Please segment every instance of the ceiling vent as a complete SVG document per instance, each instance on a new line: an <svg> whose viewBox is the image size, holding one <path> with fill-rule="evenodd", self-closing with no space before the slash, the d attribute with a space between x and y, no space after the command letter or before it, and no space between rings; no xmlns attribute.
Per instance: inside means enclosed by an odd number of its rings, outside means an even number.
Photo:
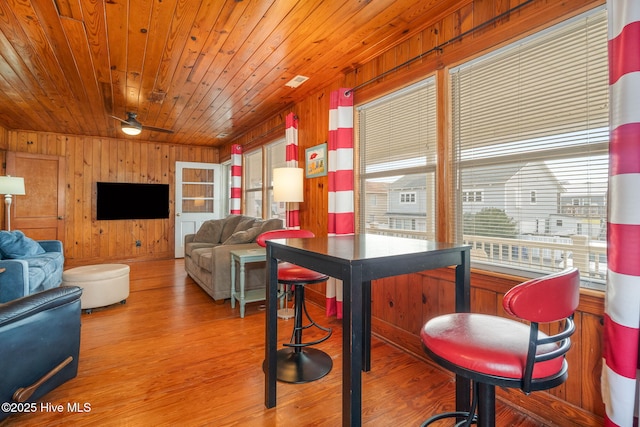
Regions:
<svg viewBox="0 0 640 427"><path fill-rule="evenodd" d="M309 78L301 75L299 75L290 80L287 84L286 82L285 86L293 88L295 88L299 86L303 83L307 81Z"/></svg>

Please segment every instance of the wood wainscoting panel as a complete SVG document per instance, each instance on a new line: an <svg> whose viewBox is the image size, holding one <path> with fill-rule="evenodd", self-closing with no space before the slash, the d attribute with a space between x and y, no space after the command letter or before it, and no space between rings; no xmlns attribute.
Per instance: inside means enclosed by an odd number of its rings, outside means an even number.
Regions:
<svg viewBox="0 0 640 427"><path fill-rule="evenodd" d="M166 259L174 257L174 178L176 161L196 161L212 163L219 163L218 149L211 147L163 144L138 140L65 135L42 132L7 131L7 160L12 156L52 156L62 159L66 164L62 171L63 177L56 186L63 192L62 207L64 222L62 235L57 237L65 244L65 267L109 261ZM95 217L96 185L98 181L170 184L170 214L168 219L98 221ZM135 246L138 239L142 245Z"/></svg>

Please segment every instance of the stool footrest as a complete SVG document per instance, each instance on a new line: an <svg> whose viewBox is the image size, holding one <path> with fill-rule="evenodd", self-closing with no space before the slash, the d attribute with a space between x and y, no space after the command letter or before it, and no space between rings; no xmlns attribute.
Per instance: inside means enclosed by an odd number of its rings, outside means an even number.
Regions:
<svg viewBox="0 0 640 427"><path fill-rule="evenodd" d="M326 335L316 340L307 342L299 343L295 343L295 327L292 335L292 339L290 343L283 343L283 346L295 348L301 348L309 346L316 345L325 341L332 336L332 329L324 327L318 324L310 318L307 316L311 323L301 327L299 329L303 330L311 327L315 327L328 333ZM305 313L306 311L306 305L305 307Z"/></svg>
<svg viewBox="0 0 640 427"><path fill-rule="evenodd" d="M421 427L426 427L435 422L443 419L450 418L467 418L457 423L454 427L460 427L467 426L477 423L477 417L474 413L470 418L469 412L445 412L433 416L428 419L421 424Z"/></svg>
<svg viewBox="0 0 640 427"><path fill-rule="evenodd" d="M473 381L472 394L472 399L471 406L468 411L460 411L446 412L434 415L422 423L420 427L426 427L436 421L448 418L467 418L456 423L454 427L467 427L478 422L478 417L476 411L478 404L478 383Z"/></svg>

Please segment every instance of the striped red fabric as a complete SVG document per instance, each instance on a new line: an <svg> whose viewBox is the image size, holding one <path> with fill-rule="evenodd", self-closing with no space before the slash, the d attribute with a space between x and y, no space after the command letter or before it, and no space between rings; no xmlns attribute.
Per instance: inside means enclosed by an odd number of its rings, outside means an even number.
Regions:
<svg viewBox="0 0 640 427"><path fill-rule="evenodd" d="M242 175L242 146L238 144L233 144L231 148L231 182L230 189L231 187L230 201L230 214L241 214L241 203L242 191L241 187Z"/></svg>
<svg viewBox="0 0 640 427"><path fill-rule="evenodd" d="M286 116L285 123L286 160L287 167L298 167L298 117L292 112ZM295 202L288 202L286 210L286 222L287 228L294 229L300 229L299 208L299 203Z"/></svg>
<svg viewBox="0 0 640 427"><path fill-rule="evenodd" d="M640 186L640 54L640 3L636 0L607 0L609 32L610 133L609 210L608 224L607 285L605 296L604 338L602 378L602 396L606 408L604 426L638 426L638 407L640 403L640 267L637 262L640 257L640 202L637 196L637 190Z"/></svg>
<svg viewBox="0 0 640 427"><path fill-rule="evenodd" d="M622 77L632 72L636 72L640 71L640 57L637 53L640 46L640 22L630 22L625 25L624 31L614 38L609 40L609 58L610 70L609 72L610 84L617 82ZM629 57L627 49L635 49L636 54Z"/></svg>
<svg viewBox="0 0 640 427"><path fill-rule="evenodd" d="M342 88L331 92L330 99L328 151L328 235L353 234L355 230L354 215L354 185L353 162L353 95L350 89ZM326 316L336 315L338 319L342 318L342 284L331 278L327 283L326 292Z"/></svg>
<svg viewBox="0 0 640 427"><path fill-rule="evenodd" d="M633 360L626 355L634 351L633 347L637 345L638 330L634 328L624 326L617 323L607 316L605 323L605 333L608 337L604 344L603 353L604 359L609 361L611 366L616 366L620 375L631 378L635 376L637 367L636 361Z"/></svg>
<svg viewBox="0 0 640 427"><path fill-rule="evenodd" d="M616 224L609 222L607 229L609 250L608 251L608 268L619 273L636 276L640 276L640 263L637 261L640 260L640 225L622 224Z"/></svg>
<svg viewBox="0 0 640 427"><path fill-rule="evenodd" d="M631 173L638 173L640 170L640 150L638 150L638 135L640 135L640 123L631 123L620 126L612 131L610 141L611 151L616 152L616 158L611 158L610 165L610 175L615 175Z"/></svg>

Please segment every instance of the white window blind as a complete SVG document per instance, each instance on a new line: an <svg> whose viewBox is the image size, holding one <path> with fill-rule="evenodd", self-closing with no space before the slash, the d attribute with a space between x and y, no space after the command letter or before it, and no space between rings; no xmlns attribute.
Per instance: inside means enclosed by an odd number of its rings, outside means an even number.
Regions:
<svg viewBox="0 0 640 427"><path fill-rule="evenodd" d="M607 19L605 10L597 9L451 70L453 138L457 179L451 195L457 213L456 232L459 238L475 246L471 258L489 269L536 273L554 271L573 265L580 268L582 277L597 287L602 284L606 270L606 212L608 169L608 102ZM576 198L585 202L575 206Z"/></svg>
<svg viewBox="0 0 640 427"><path fill-rule="evenodd" d="M249 216L253 216L258 218L262 218L262 189L263 183L262 160L262 149L258 149L244 154L243 168L245 177L244 182L245 206L243 213Z"/></svg>
<svg viewBox="0 0 640 427"><path fill-rule="evenodd" d="M269 212L267 218L279 218L285 221L286 219L286 203L282 202L275 202L273 199L273 169L276 168L286 167L286 141L284 138L268 145L266 149L267 155L266 169L268 186L266 190L269 208Z"/></svg>
<svg viewBox="0 0 640 427"><path fill-rule="evenodd" d="M359 231L396 234L411 237L435 237L435 217L436 114L435 83L432 77L421 82L357 108L359 140L361 192L359 200ZM413 195L407 200L407 194Z"/></svg>
<svg viewBox="0 0 640 427"><path fill-rule="evenodd" d="M283 203L277 203L273 201L273 193L272 172L274 168L282 167L286 167L286 143L284 138L250 152L244 154L245 194L245 198L246 214L260 218L284 218L285 214L285 207ZM263 216L263 209L267 210ZM264 199L266 206L262 204Z"/></svg>

